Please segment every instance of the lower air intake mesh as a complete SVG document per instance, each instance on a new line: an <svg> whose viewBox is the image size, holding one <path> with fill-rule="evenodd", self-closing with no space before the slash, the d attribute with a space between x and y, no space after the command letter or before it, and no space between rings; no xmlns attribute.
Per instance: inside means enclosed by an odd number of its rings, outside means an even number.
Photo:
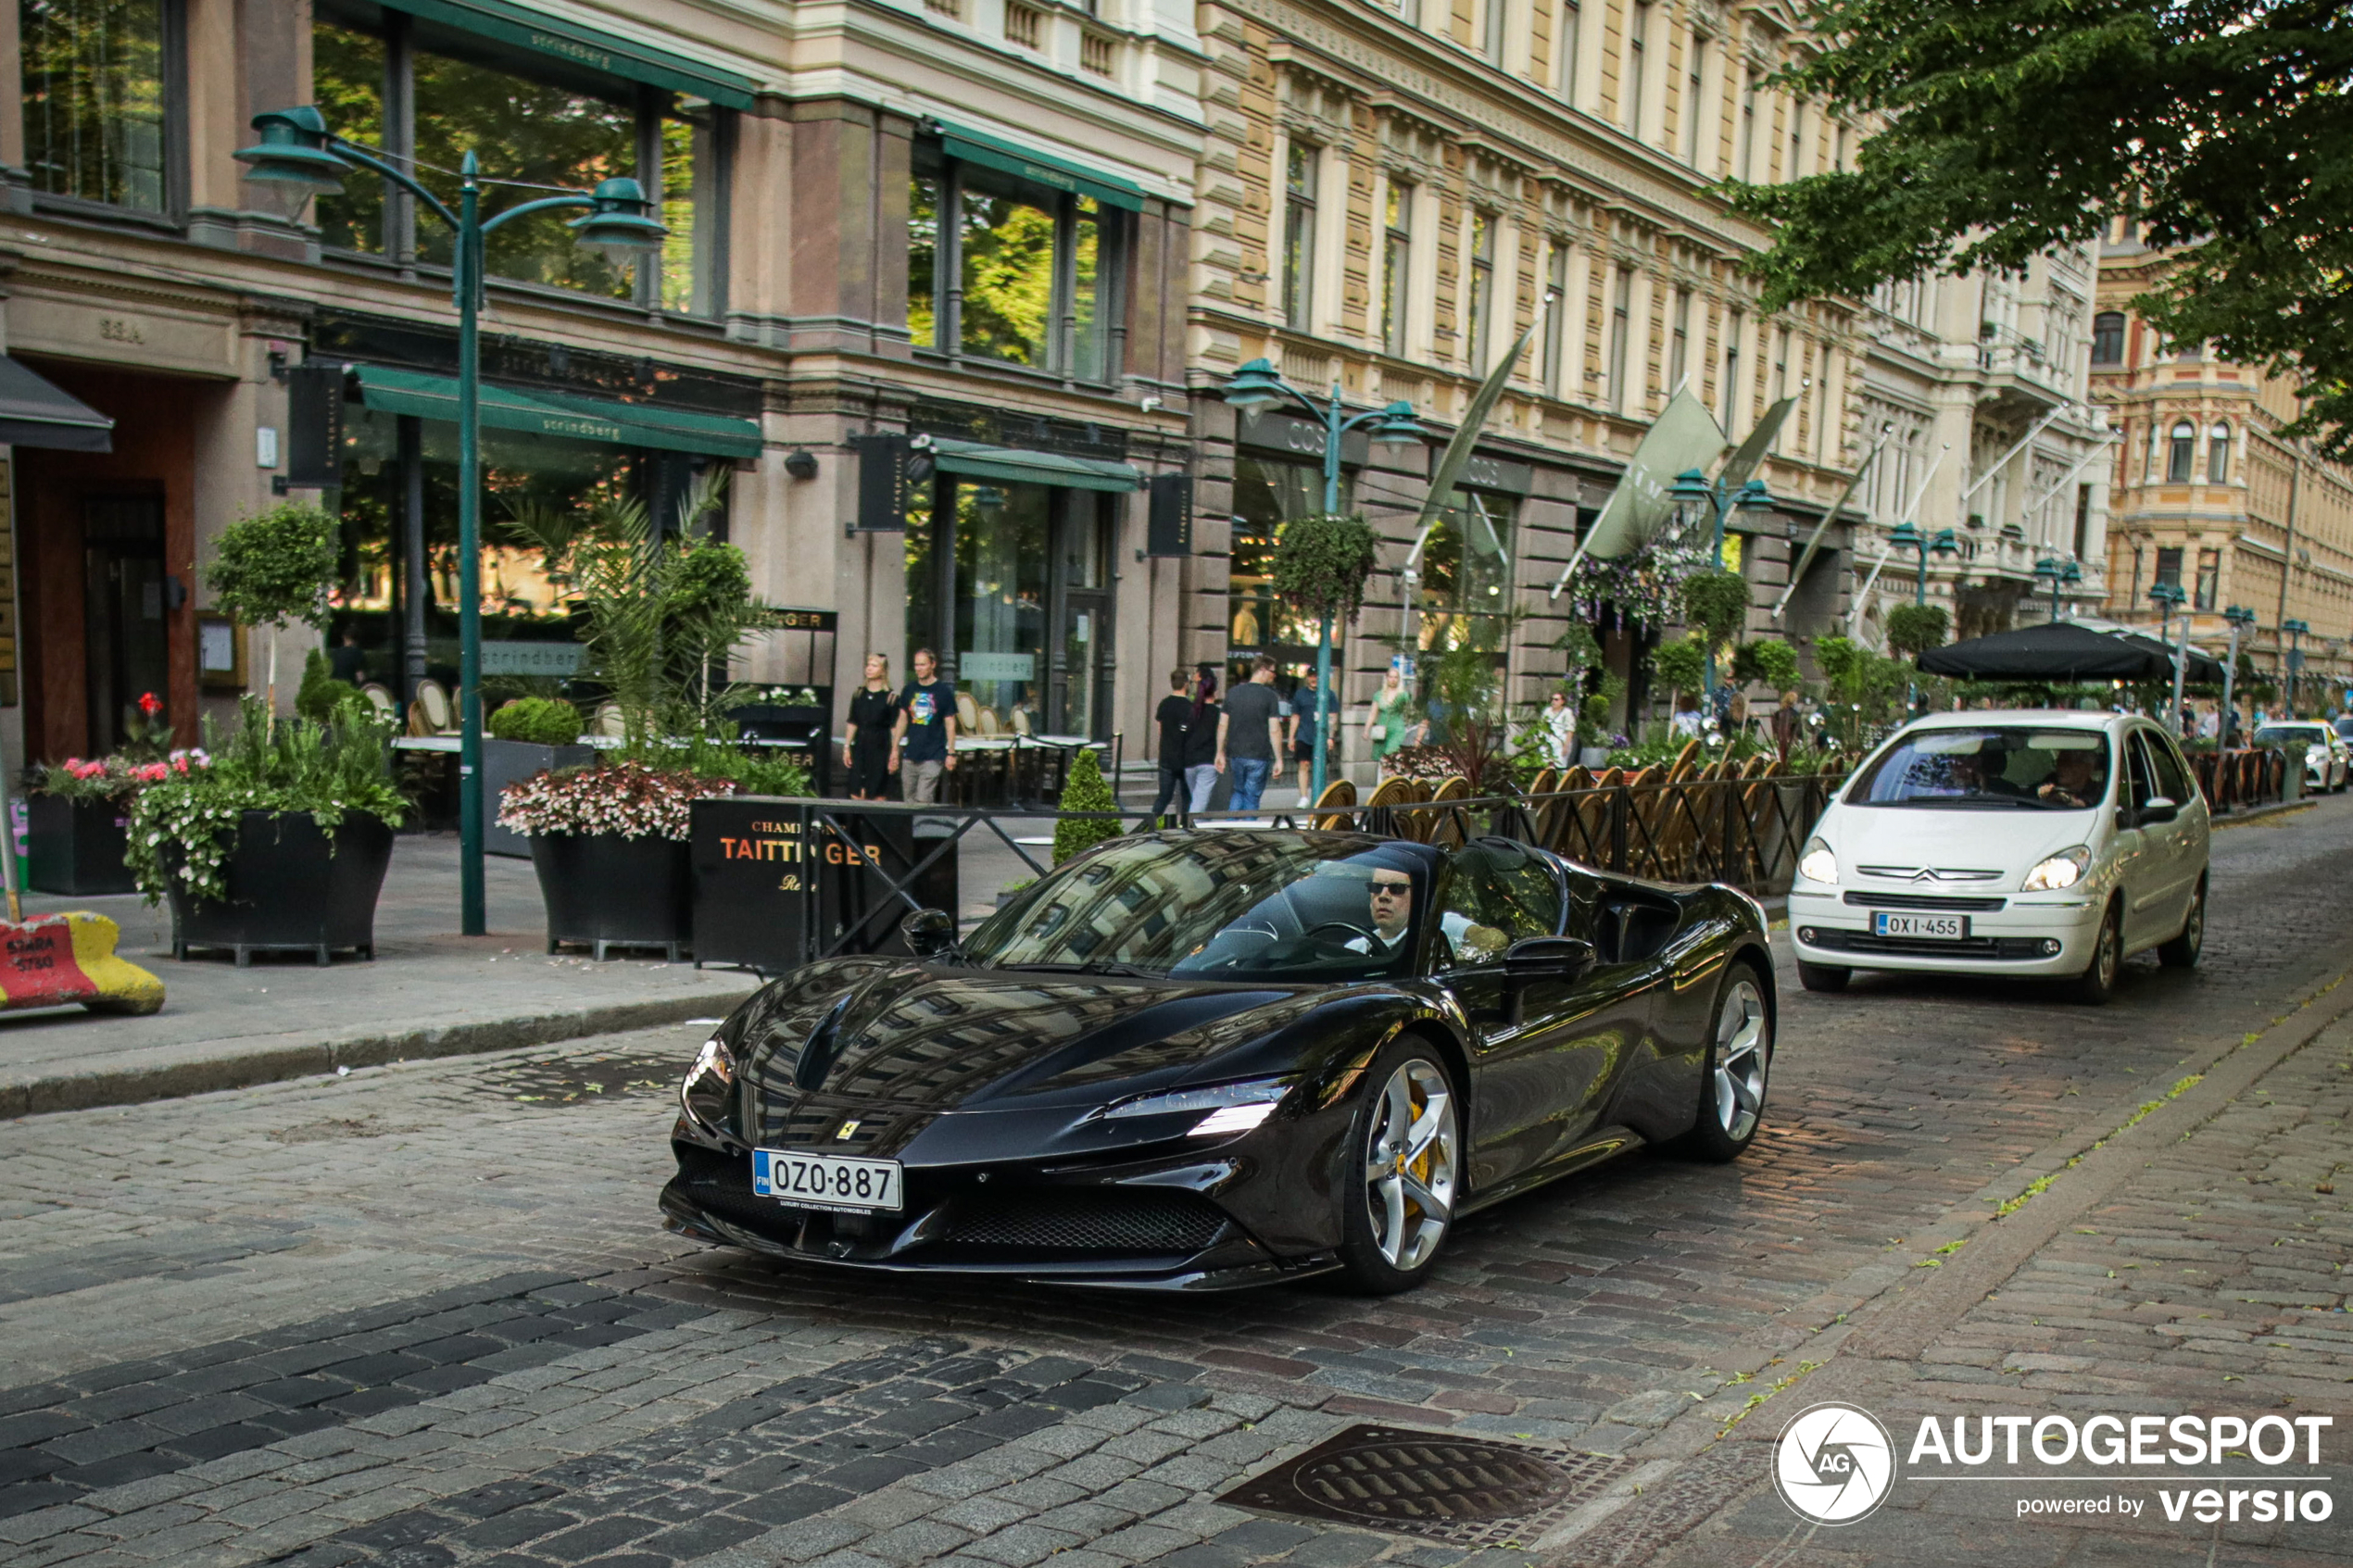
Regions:
<svg viewBox="0 0 2353 1568"><path fill-rule="evenodd" d="M1057 1194L1015 1195L961 1202L943 1241L966 1246L1145 1253L1194 1253L1210 1246L1226 1223L1222 1210L1199 1196L1179 1192L1079 1190Z"/></svg>

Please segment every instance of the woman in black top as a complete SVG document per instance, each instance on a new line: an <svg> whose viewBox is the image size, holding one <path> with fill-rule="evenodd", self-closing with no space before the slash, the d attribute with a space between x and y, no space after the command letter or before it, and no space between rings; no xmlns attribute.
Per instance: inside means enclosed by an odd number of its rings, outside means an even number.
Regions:
<svg viewBox="0 0 2353 1568"><path fill-rule="evenodd" d="M890 686L887 656L878 653L866 656L863 686L853 695L849 709L849 737L843 753L851 799L885 799L888 774L899 767L894 734L900 708Z"/></svg>

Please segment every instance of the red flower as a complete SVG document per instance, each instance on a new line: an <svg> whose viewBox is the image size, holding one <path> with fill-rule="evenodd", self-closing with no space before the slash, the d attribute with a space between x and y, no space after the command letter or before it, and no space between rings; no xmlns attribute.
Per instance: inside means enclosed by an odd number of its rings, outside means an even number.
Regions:
<svg viewBox="0 0 2353 1568"><path fill-rule="evenodd" d="M138 701L138 705L143 713L151 720L162 711L164 705L152 691L142 694Z"/></svg>

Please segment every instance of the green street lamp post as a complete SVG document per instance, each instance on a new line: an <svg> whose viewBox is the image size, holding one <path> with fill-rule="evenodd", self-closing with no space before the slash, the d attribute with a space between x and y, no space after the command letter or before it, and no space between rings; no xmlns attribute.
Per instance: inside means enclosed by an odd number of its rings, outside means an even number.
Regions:
<svg viewBox="0 0 2353 1568"><path fill-rule="evenodd" d="M2300 638L2311 632L2309 623L2299 618L2283 621L2280 630L2290 637L2290 650L2286 663L2285 698L2288 719L2292 721L2297 717L2297 688L2302 663Z"/></svg>
<svg viewBox="0 0 2353 1568"><path fill-rule="evenodd" d="M1722 571L1728 519L1730 513L1770 511L1778 503L1761 479L1752 478L1734 488L1721 479L1710 483L1698 468L1680 471L1667 490L1668 496L1688 520L1692 508L1704 505L1711 510L1711 570ZM1716 650L1712 646L1707 648L1705 683L1711 713L1717 686Z"/></svg>
<svg viewBox="0 0 2353 1568"><path fill-rule="evenodd" d="M2177 584L2160 582L2153 585L2148 593L2149 599L2158 606L2160 614L2160 641L2171 643L2171 618L2175 609L2187 599L2184 591Z"/></svg>
<svg viewBox="0 0 2353 1568"><path fill-rule="evenodd" d="M1424 442L1428 438L1408 401L1397 400L1380 408L1347 415L1337 381L1327 402L1321 403L1283 380L1267 358L1261 358L1245 364L1230 377L1223 395L1227 404L1248 414L1265 413L1288 400L1296 402L1323 425L1325 438L1323 455L1324 510L1327 515L1339 511L1342 437L1353 430L1368 429L1373 442L1396 447ZM1331 742L1327 715L1331 712L1331 620L1327 614L1320 624L1317 654L1316 738L1312 771L1312 796L1320 801L1327 783L1327 759Z"/></svg>
<svg viewBox="0 0 2353 1568"><path fill-rule="evenodd" d="M454 211L416 179L365 147L333 135L315 105L256 114L251 123L262 139L233 155L248 166L246 179L290 186L308 194L335 194L354 169L371 172L405 191L454 232L452 287L459 312L458 380L459 538L460 751L459 789L461 931L470 936L486 933L482 780L479 332L486 236L505 224L547 210L586 208L585 215L569 222L579 242L622 261L658 251L666 234L636 180L607 179L592 192L568 192L522 202L484 220L479 210L482 182L476 153L464 154L458 207Z"/></svg>
<svg viewBox="0 0 2353 1568"><path fill-rule="evenodd" d="M1955 531L1948 527L1938 530L1931 537L1909 521L1898 524L1890 532L1888 542L1894 548L1917 551L1918 555L1916 576L1916 606L1924 606L1926 575L1929 557L1932 554L1942 557L1960 554L1960 546Z"/></svg>
<svg viewBox="0 0 2353 1568"><path fill-rule="evenodd" d="M2037 560L2033 570L2037 578L2049 578L2051 594L2051 622L2059 621L2062 613L2061 594L2063 586L2070 587L2081 583L2083 577L2080 565L2072 560L2064 560L2055 557L2045 557Z"/></svg>
<svg viewBox="0 0 2353 1568"><path fill-rule="evenodd" d="M2243 606L2230 606L2223 611L2224 619L2229 627L2229 644L2221 704L2221 714L2218 726L2218 749L2228 749L2237 724L2234 699L2234 684L2239 654L2239 641L2242 630L2253 627L2257 618L2253 609Z"/></svg>

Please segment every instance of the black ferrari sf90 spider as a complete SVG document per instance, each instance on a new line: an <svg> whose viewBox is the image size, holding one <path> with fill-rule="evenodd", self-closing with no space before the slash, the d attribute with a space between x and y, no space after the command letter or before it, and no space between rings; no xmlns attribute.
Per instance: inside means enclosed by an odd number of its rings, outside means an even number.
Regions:
<svg viewBox="0 0 2353 1568"><path fill-rule="evenodd" d="M1135 835L1105 845L1045 876L959 944L941 912L907 917L918 958L849 957L810 965L754 994L705 1045L683 1085L673 1141L679 1170L661 1198L673 1230L779 1257L866 1271L948 1271L1104 1286L1218 1289L1341 1270L1367 1292L1407 1289L1428 1273L1459 1216L1623 1151L1672 1139L1705 1160L1734 1159L1755 1136L1773 1052L1774 994L1762 909L1738 891L1609 877L1511 840L1480 838L1456 850L1339 831L1228 830Z"/></svg>

